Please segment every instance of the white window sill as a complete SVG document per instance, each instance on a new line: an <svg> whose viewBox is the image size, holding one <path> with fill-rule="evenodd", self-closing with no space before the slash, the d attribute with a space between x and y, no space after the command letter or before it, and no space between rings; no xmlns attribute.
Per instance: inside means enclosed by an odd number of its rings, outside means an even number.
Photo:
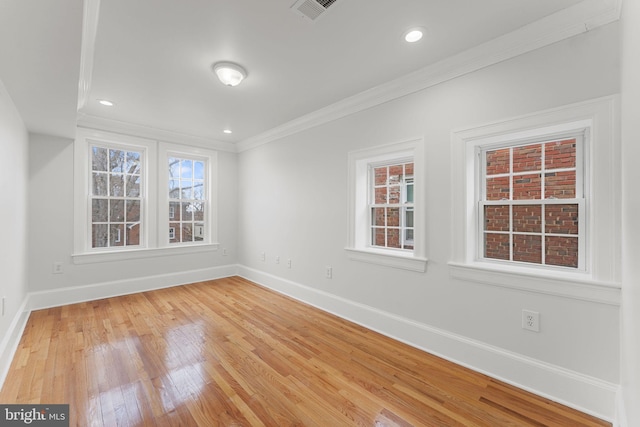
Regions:
<svg viewBox="0 0 640 427"><path fill-rule="evenodd" d="M602 282L592 279L589 274L559 271L547 271L530 268L505 266L479 262L471 263L461 263L449 262L451 276L456 279L488 285L515 289L544 294L619 306L620 304L621 288L620 284Z"/></svg>
<svg viewBox="0 0 640 427"><path fill-rule="evenodd" d="M219 247L219 243L187 245L147 249L148 248L138 249L131 249L103 252L92 252L72 254L73 264L86 264L118 261L134 259L139 259L189 254L202 253L217 251Z"/></svg>
<svg viewBox="0 0 640 427"><path fill-rule="evenodd" d="M425 273L426 269L427 259L418 257L411 253L406 253L388 250L364 249L358 249L348 247L344 249L347 251L349 259L364 262L412 271Z"/></svg>

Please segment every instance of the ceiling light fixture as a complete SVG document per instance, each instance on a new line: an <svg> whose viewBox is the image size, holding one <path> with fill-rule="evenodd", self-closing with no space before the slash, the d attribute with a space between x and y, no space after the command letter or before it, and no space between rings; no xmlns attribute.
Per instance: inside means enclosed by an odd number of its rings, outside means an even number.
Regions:
<svg viewBox="0 0 640 427"><path fill-rule="evenodd" d="M223 129L223 133L227 134L231 134L233 132L229 129L225 129L224 131Z"/></svg>
<svg viewBox="0 0 640 427"><path fill-rule="evenodd" d="M403 35L403 37L406 42L413 43L418 41L422 39L424 32L425 31L421 28L413 28L406 31Z"/></svg>
<svg viewBox="0 0 640 427"><path fill-rule="evenodd" d="M247 76L246 70L239 65L234 63L228 62L220 62L213 65L213 69L220 81L224 84L228 86L236 86L242 82Z"/></svg>
<svg viewBox="0 0 640 427"><path fill-rule="evenodd" d="M98 100L98 101L101 105L110 107L114 105L114 103L108 100L102 99Z"/></svg>

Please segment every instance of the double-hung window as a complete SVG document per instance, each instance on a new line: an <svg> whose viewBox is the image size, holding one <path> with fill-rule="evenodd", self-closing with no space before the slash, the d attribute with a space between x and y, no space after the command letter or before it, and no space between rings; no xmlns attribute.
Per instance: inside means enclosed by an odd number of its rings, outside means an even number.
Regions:
<svg viewBox="0 0 640 427"><path fill-rule="evenodd" d="M214 250L218 247L215 206L217 153L208 149L178 144L173 144L107 132L79 129L74 146L75 168L74 211L76 227L74 241L74 263L84 263L145 257L168 254Z"/></svg>
<svg viewBox="0 0 640 427"><path fill-rule="evenodd" d="M426 268L424 229L424 198L418 195L423 188L423 139L417 139L403 142L379 146L349 153L349 232L347 248L349 259L420 272L424 272Z"/></svg>
<svg viewBox="0 0 640 427"><path fill-rule="evenodd" d="M478 180L481 184L478 204L479 232L479 257L488 260L496 260L565 267L584 270L585 260L585 198L583 174L583 159L584 133L532 142L502 144L477 147L480 158Z"/></svg>

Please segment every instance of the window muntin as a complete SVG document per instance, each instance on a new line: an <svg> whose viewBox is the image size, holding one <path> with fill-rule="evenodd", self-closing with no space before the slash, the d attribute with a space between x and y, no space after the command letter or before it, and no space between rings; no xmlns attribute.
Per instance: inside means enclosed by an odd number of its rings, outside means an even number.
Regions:
<svg viewBox="0 0 640 427"><path fill-rule="evenodd" d="M169 244L204 242L205 238L205 232L207 228L207 196L206 180L208 163L204 159L182 156L168 156L168 193L169 203L168 207L169 219Z"/></svg>
<svg viewBox="0 0 640 427"><path fill-rule="evenodd" d="M380 165L370 165L370 186L369 205L370 243L372 247L408 250L414 250L414 202L413 198L414 178L414 165L413 161L402 160Z"/></svg>
<svg viewBox="0 0 640 427"><path fill-rule="evenodd" d="M90 144L90 195L89 199L90 207L91 249L102 248L136 247L141 245L141 239L143 199L143 175L144 155L143 150L133 148L102 144Z"/></svg>
<svg viewBox="0 0 640 427"><path fill-rule="evenodd" d="M583 151L583 135L574 135L570 137L540 141L532 143L482 147L480 151L481 166L480 195L478 206L478 216L480 220L479 257L486 260L496 260L580 269L584 269L585 259L585 201L582 175Z"/></svg>

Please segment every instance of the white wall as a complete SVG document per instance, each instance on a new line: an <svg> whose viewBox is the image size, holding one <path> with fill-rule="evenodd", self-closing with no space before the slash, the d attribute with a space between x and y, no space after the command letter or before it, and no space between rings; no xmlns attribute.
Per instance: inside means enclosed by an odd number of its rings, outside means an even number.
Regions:
<svg viewBox="0 0 640 427"><path fill-rule="evenodd" d="M2 227L2 242L0 246L0 269L2 276L0 283L0 297L6 297L4 315L0 315L0 384L2 383L15 343L15 335L19 330L18 324L22 322L21 313L27 292L27 203L28 181L28 161L27 157L28 139L27 132L23 122L4 86L0 80L0 195L0 223Z"/></svg>
<svg viewBox="0 0 640 427"><path fill-rule="evenodd" d="M633 0L624 0L622 11L622 144L623 172L622 176L623 194L623 284L622 307L622 355L621 378L624 408L620 408L620 415L622 419L626 418L626 425L631 426L640 425L640 264L640 222L637 217L640 212L640 169L637 161L640 157L640 129L637 124L640 113L640 53L640 2Z"/></svg>
<svg viewBox="0 0 640 427"><path fill-rule="evenodd" d="M31 208L29 214L30 233L29 270L29 290L32 294L33 305L38 306L47 301L51 304L62 304L74 300L134 292L144 289L186 283L207 278L218 271L226 271L224 266L236 264L237 194L235 153L220 152L218 156L219 192L218 220L220 249L227 248L229 254L224 257L221 251L175 256L75 265L72 259L74 230L73 189L73 140L44 135L32 134L30 138L29 160L30 164L29 189L29 200ZM53 262L63 262L63 274L53 274ZM104 283L106 286L90 286Z"/></svg>
<svg viewBox="0 0 640 427"><path fill-rule="evenodd" d="M450 140L452 131L619 92L619 25L613 23L604 27L395 100L241 153L239 157L239 246L243 275L273 288L417 345L604 417L613 418L615 386L619 381L619 306L611 305L475 284L449 278L451 228ZM426 187L421 195L427 200L427 272L422 274L348 260L344 249L347 239L347 153L353 150L406 140L424 136L426 157ZM557 377L579 379L578 383L597 383L607 390L604 400L594 394L579 396L581 391L537 379L536 372L553 371ZM523 307L540 311L543 331L537 335L521 330L520 320ZM513 362L532 369L527 374L501 367ZM292 268L275 263L275 257L292 260ZM333 266L333 280L324 278L326 265ZM260 261L260 253L266 252L266 262Z"/></svg>

